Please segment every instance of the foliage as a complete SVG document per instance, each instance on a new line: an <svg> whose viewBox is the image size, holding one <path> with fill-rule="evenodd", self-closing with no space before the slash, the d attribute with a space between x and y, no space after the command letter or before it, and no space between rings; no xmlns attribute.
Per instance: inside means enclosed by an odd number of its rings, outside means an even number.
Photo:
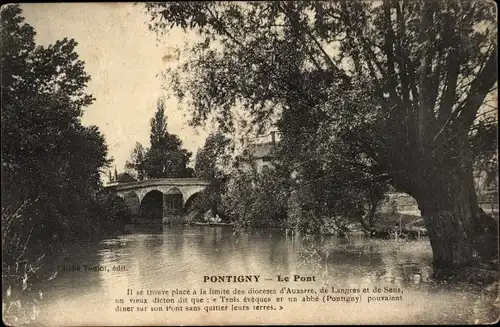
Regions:
<svg viewBox="0 0 500 327"><path fill-rule="evenodd" d="M2 52L2 187L2 210L11 213L27 201L39 200L30 207L31 223L34 228L34 233L39 236L44 235L49 230L61 236L67 232L81 233L77 230L71 231L77 225L75 219L91 219L84 216L100 186L100 171L110 163L107 157L107 147L103 136L95 126L82 126L80 121L84 107L92 103L93 97L85 93L84 89L90 77L84 70L84 65L75 51L77 44L74 40L63 39L48 47L36 46L33 40L35 33L32 27L24 23L18 6L12 5L4 8L2 12L2 38L4 45Z"/></svg>
<svg viewBox="0 0 500 327"><path fill-rule="evenodd" d="M175 178L192 177L193 171L188 165L191 155L189 151L182 148L182 142L177 135L168 133L164 102L159 99L157 109L150 121L151 128L150 139L150 148L144 148L141 144L137 142L132 152L130 161L126 161L126 169L132 172L140 180L147 178Z"/></svg>
<svg viewBox="0 0 500 327"><path fill-rule="evenodd" d="M252 169L250 170L236 170L228 183L227 190L222 197L222 203L224 210L235 225L237 231L243 232L259 227L280 227L284 226L286 221L287 195L286 181L277 174L271 169L265 169L261 172Z"/></svg>
<svg viewBox="0 0 500 327"><path fill-rule="evenodd" d="M326 128L313 136L299 136L291 135L284 137L285 141L280 145L279 158L282 163L278 163L282 169L293 170L295 188L294 198L296 210L292 211L295 217L292 221L299 222L297 228L302 231L316 232L325 231L325 227L330 226L330 232L345 234L353 227L360 228L367 232L373 228L375 212L389 187L388 175L380 172L377 166L352 139L339 138L335 139L331 138L333 131ZM301 151L297 151L297 146L301 146ZM307 152L308 158L302 155Z"/></svg>
<svg viewBox="0 0 500 327"><path fill-rule="evenodd" d="M126 223L131 223L133 217L131 212L126 205L124 199L109 191L100 191L95 202L94 213L96 216L100 217L101 222L97 225L97 229L108 235L116 235L118 231L122 231Z"/></svg>
<svg viewBox="0 0 500 327"><path fill-rule="evenodd" d="M472 164L477 143L472 142L473 130L479 125L478 114L486 97L496 89L497 52L495 7L491 3L449 0L441 1L387 1L380 2L355 1L303 2L265 2L149 3L145 5L152 19L149 27L162 33L174 26L196 30L201 36L201 40L183 52L191 54L179 69L168 72L172 88L191 111L193 125L202 124L212 114L223 130L234 132L233 118L241 110L250 117L250 129L257 124L262 131L274 124L282 134L283 159L291 172L298 166L303 167L301 183L327 183L317 189L336 193L333 175L349 185L358 185L351 191L357 194L363 184L364 198L370 198L370 184L376 183L374 194L379 194L389 181L398 191L406 192L416 199L426 220L436 264L442 267L461 267L472 263L472 248L483 256L485 247L494 242L498 227L478 207L473 185ZM483 126L490 131L496 130L496 122ZM314 200L310 203L322 211L322 203ZM356 205L349 210L357 211Z"/></svg>
<svg viewBox="0 0 500 327"><path fill-rule="evenodd" d="M231 161L231 153L233 149L233 145L231 139L226 137L223 133L212 133L206 138L204 146L197 151L195 166L195 176L210 183L207 187L195 200L191 208L199 212L203 213L209 210L220 216L223 221L227 221L228 217L222 210L222 194L226 191L226 187Z"/></svg>
<svg viewBox="0 0 500 327"><path fill-rule="evenodd" d="M108 151L104 137L96 126L82 126L81 119L84 108L93 102L93 97L84 92L90 77L84 70L84 63L75 51L78 42L66 38L46 47L36 45L34 40L35 30L25 22L19 5L2 6L1 17L2 24L1 31L2 45L1 60L2 86L2 121L2 274L4 307L16 318L21 318L21 312L13 313L9 310L22 309L34 303L19 302L18 294L37 291L30 286L38 279L39 262L47 247L63 240L96 237L106 232L115 233L119 228L118 224L111 226L109 222L104 222L99 214L101 207L97 194L101 188L100 173L109 166ZM28 318L37 311L35 306Z"/></svg>
<svg viewBox="0 0 500 327"><path fill-rule="evenodd" d="M211 181L224 178L231 162L231 158L230 154L233 149L233 145L231 139L222 134L221 132L209 134L202 149L199 149L196 156L195 171L196 178L197 177L207 181Z"/></svg>
<svg viewBox="0 0 500 327"><path fill-rule="evenodd" d="M132 173L137 180L144 180L147 176L145 164L145 160L147 152L145 148L144 148L140 142L136 142L134 149L132 151L130 160L126 162L125 167L128 172Z"/></svg>
<svg viewBox="0 0 500 327"><path fill-rule="evenodd" d="M481 119L477 122L475 127L471 132L470 142L472 147L474 174L478 196L483 201L490 200L489 193L498 193L498 142L497 135L498 131L495 127L498 119L498 114L496 111L495 116L486 116L482 115ZM498 197L493 194L495 202Z"/></svg>
<svg viewBox="0 0 500 327"><path fill-rule="evenodd" d="M25 220L24 216L25 210L33 203L25 202L15 212L9 213L2 211L2 290L4 290L2 297L2 315L7 323L12 325L27 324L33 323L36 319L38 314L38 310L37 305L40 298L37 294L39 290L35 287L33 282L37 279L37 274L40 268L39 262L44 256L43 254L29 255L28 250L32 231L26 236L18 232L27 226L24 225Z"/></svg>

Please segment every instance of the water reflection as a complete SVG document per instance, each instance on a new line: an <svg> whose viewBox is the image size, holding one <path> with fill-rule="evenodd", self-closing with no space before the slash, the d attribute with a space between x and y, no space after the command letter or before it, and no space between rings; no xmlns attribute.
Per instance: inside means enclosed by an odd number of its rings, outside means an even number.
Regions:
<svg viewBox="0 0 500 327"><path fill-rule="evenodd" d="M329 240L322 240L306 246L302 250L306 252L318 248L316 257L319 267L324 262L323 268L327 269L328 277L334 278L344 277L354 282L371 283L382 282L402 286L417 285L422 282L429 282L432 274L431 261L431 252L429 247L419 241L402 242L375 240L367 240L362 238L347 240L333 237Z"/></svg>
<svg viewBox="0 0 500 327"><path fill-rule="evenodd" d="M490 290L488 296L476 286L440 285L432 281L431 254L430 247L426 241L397 242L356 238L350 240L333 237L304 238L300 236L286 236L275 231L256 232L246 235L235 235L229 228L204 226L184 227L157 227L145 228L117 238L106 240L96 244L87 243L77 244L47 259L45 264L54 267L61 265L98 265L110 267L125 267L126 271L120 270L94 273L84 272L67 272L44 284L45 299L41 308L40 321L48 325L123 324L147 324L139 316L113 315L114 298L123 297L126 288L143 289L200 288L212 286L202 283L203 275L230 275L253 274L276 279L277 275L307 274L317 276L319 284L340 287L358 288L378 286L404 289L404 302L365 304L360 309L354 306L341 306L327 310L312 305L309 309L289 307L289 314L268 317L263 323L315 323L320 315L325 323L470 323L479 318L488 320L494 312L491 304L494 300L496 289ZM161 324L189 323L173 317L162 315L155 322ZM274 281L264 283L262 287L281 287ZM227 315L223 315L228 323L240 323ZM97 313L90 316L81 313L85 311ZM291 319L293 314L293 321L278 319ZM364 312L361 316L357 310Z"/></svg>

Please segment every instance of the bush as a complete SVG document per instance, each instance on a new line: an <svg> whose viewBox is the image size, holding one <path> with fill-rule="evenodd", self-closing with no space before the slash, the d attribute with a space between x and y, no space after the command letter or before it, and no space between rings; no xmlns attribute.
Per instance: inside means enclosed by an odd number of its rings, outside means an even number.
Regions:
<svg viewBox="0 0 500 327"><path fill-rule="evenodd" d="M37 303L42 294L34 287L34 283L38 278L38 272L40 268L40 260L44 257L43 248L38 248L36 252L32 250L32 233L33 229L28 230L25 228L30 219L24 214L33 203L26 201L13 212L10 212L2 207L2 313L5 322L12 325L27 324L34 322L37 317Z"/></svg>
<svg viewBox="0 0 500 327"><path fill-rule="evenodd" d="M262 172L252 171L238 171L233 177L222 197L222 202L224 210L235 225L236 229L240 231L244 231L258 227L281 227L285 225L286 219L286 203L287 193L282 182L272 170L265 170Z"/></svg>
<svg viewBox="0 0 500 327"><path fill-rule="evenodd" d="M133 215L129 208L126 205L125 200L109 191L102 191L96 198L93 215L95 217L99 217L98 222L94 221L94 226L97 226L99 230L96 234L103 236L113 236L124 230L124 225L133 221Z"/></svg>

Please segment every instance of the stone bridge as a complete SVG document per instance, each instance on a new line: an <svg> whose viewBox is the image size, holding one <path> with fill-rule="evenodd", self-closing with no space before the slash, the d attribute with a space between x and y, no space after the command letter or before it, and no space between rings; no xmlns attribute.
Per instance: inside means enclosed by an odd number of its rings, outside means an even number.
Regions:
<svg viewBox="0 0 500 327"><path fill-rule="evenodd" d="M126 204L133 213L142 215L147 210L157 212L153 215L157 218L169 219L173 216L186 212L186 208L190 206L194 198L210 184L197 178L165 178L163 179L152 179L140 181L122 182L117 182L107 185L106 188L113 190L116 194L124 199Z"/></svg>

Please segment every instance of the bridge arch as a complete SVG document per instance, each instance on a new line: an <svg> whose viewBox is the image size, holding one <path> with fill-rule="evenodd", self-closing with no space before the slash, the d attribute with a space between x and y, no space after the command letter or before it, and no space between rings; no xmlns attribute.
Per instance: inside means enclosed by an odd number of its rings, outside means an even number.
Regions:
<svg viewBox="0 0 500 327"><path fill-rule="evenodd" d="M206 188L210 183L196 178L165 178L163 179L154 179L139 181L135 181L111 184L106 186L114 191L121 197L125 199L128 206L133 212L136 211L142 219L142 213L147 207L156 212L155 219L162 215L163 219L171 213L178 214L182 214L189 205L193 202L196 196ZM163 211L160 215L160 203Z"/></svg>
<svg viewBox="0 0 500 327"><path fill-rule="evenodd" d="M184 197L184 205L186 205L187 201L194 195L200 193L206 189L206 186L195 186L197 187L186 188L183 193Z"/></svg>
<svg viewBox="0 0 500 327"><path fill-rule="evenodd" d="M163 214L163 193L158 190L151 190L144 195L140 203L140 210L139 214L142 219L158 221L162 222Z"/></svg>
<svg viewBox="0 0 500 327"><path fill-rule="evenodd" d="M197 198L200 197L203 191L202 191L192 194L188 199L186 199L184 207L188 212L192 207Z"/></svg>
<svg viewBox="0 0 500 327"><path fill-rule="evenodd" d="M135 190L134 190L137 194L141 203L146 195L151 192L154 191L158 191L162 193L163 193L164 189L161 187L157 186L153 186L151 187L139 188Z"/></svg>

